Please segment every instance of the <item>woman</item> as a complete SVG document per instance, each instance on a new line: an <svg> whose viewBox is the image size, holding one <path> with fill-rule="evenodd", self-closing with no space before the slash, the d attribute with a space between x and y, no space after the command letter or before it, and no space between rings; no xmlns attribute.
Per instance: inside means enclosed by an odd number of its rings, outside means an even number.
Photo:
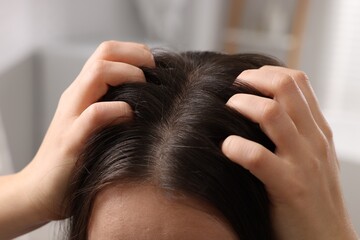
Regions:
<svg viewBox="0 0 360 240"><path fill-rule="evenodd" d="M230 136L222 143L222 151L231 160L243 166L263 182L271 203L270 216L276 239L356 239L356 235L352 227L343 202L339 184L337 162L332 141L331 132L319 109L306 77L303 73L285 68L268 66L259 69L242 72L238 78L259 90L271 99L247 94L236 94L226 103L251 120L258 123L261 128L276 145L276 151L273 153L256 143L238 136ZM129 43L107 42L100 46L90 58L78 77L62 96L56 114L43 143L33 161L22 171L15 175L1 177L0 207L5 210L0 212L0 237L6 239L29 231L49 221L68 217L67 213L63 211L62 204L78 154L83 150L84 144L92 133L104 126L131 121L133 114L130 106L123 102L97 102L107 91L109 86L116 86L126 82L145 81L142 70L134 66L146 66L151 68L155 65L150 51L142 45Z"/></svg>

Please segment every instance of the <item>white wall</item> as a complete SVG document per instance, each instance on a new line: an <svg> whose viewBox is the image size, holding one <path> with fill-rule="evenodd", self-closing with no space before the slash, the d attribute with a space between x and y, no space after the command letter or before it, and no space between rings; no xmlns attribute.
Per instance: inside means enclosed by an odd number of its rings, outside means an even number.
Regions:
<svg viewBox="0 0 360 240"><path fill-rule="evenodd" d="M33 135L32 131L33 127L32 116L33 112L32 105L32 73L33 75L32 67L31 54L33 43L31 36L31 15L28 10L31 2L23 0L15 0L13 1L0 1L0 50L1 54L0 61L0 110L7 135L7 141L10 148L11 155L13 159L18 159L15 168L20 163L27 161L33 153L32 139Z"/></svg>
<svg viewBox="0 0 360 240"><path fill-rule="evenodd" d="M0 1L0 48L1 52L0 63L0 73L7 68L11 67L32 51L33 41L31 37L32 33L31 12L28 10L32 7L30 1L22 0L15 0L13 1Z"/></svg>
<svg viewBox="0 0 360 240"><path fill-rule="evenodd" d="M1 114L0 117L0 161L0 175L2 175L9 174L13 172L13 168L10 156L8 144L6 136L6 134L2 119Z"/></svg>
<svg viewBox="0 0 360 240"><path fill-rule="evenodd" d="M16 170L21 169L32 157L34 153L33 136L34 122L33 117L34 115L33 100L34 87L33 82L33 64L32 57L25 57L11 68L4 72L0 73L0 109L3 122L12 159L14 159L13 164Z"/></svg>
<svg viewBox="0 0 360 240"><path fill-rule="evenodd" d="M331 5L332 0L318 0L314 1L309 1L308 18L305 24L304 34L302 46L302 50L300 55L299 68L307 73L310 79L322 107L325 106L326 91L328 90L325 77L328 58L329 58L327 44L329 38L331 27L328 23L331 18Z"/></svg>

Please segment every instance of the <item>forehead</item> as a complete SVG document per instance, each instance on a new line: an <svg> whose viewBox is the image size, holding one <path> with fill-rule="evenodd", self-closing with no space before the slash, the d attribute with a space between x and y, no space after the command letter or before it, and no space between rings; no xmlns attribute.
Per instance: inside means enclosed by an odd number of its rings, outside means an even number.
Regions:
<svg viewBox="0 0 360 240"><path fill-rule="evenodd" d="M230 226L224 219L218 211L203 201L185 196L175 198L168 196L162 191L153 186L126 185L110 186L99 193L96 198L93 207L89 224L88 233L89 239L105 240L132 240L169 239L180 240L184 239L208 240L217 239L232 240L237 238Z"/></svg>

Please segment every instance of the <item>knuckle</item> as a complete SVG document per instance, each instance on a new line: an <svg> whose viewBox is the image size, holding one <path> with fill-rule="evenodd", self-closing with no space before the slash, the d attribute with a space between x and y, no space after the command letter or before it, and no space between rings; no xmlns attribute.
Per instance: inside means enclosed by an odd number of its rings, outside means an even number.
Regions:
<svg viewBox="0 0 360 240"><path fill-rule="evenodd" d="M261 166L265 156L264 151L261 149L253 148L248 151L249 162L248 160L247 165L247 167L248 169L253 171L258 169L262 167Z"/></svg>
<svg viewBox="0 0 360 240"><path fill-rule="evenodd" d="M264 66L260 67L260 69L271 70L275 67L271 65L262 65Z"/></svg>
<svg viewBox="0 0 360 240"><path fill-rule="evenodd" d="M279 104L274 101L270 100L264 105L263 110L262 116L261 118L263 122L271 122L275 121L281 116L282 112L282 110Z"/></svg>
<svg viewBox="0 0 360 240"><path fill-rule="evenodd" d="M329 151L330 147L329 140L328 142L327 136L324 135L326 134L321 134L318 138L315 145L317 150L321 152L322 155L326 156Z"/></svg>
<svg viewBox="0 0 360 240"><path fill-rule="evenodd" d="M106 67L106 61L102 60L98 60L94 61L91 67L92 79L97 79L102 77L105 71Z"/></svg>
<svg viewBox="0 0 360 240"><path fill-rule="evenodd" d="M321 135L316 142L316 148L320 150L321 152L326 153L328 148L328 145L327 140L326 140L324 135Z"/></svg>
<svg viewBox="0 0 360 240"><path fill-rule="evenodd" d="M153 62L153 57L152 53L148 50L144 49L142 49L142 55L144 63L148 63L149 64L151 62Z"/></svg>
<svg viewBox="0 0 360 240"><path fill-rule="evenodd" d="M139 46L144 49L149 50L150 49L146 44L140 43L139 42Z"/></svg>
<svg viewBox="0 0 360 240"><path fill-rule="evenodd" d="M118 105L119 106L121 110L118 112L122 113L120 114L125 117L132 116L133 112L132 108L131 107L128 103L124 102L119 102Z"/></svg>
<svg viewBox="0 0 360 240"><path fill-rule="evenodd" d="M275 75L274 79L275 83L275 87L278 92L282 92L284 93L288 92L292 89L296 88L296 83L294 79L290 76L286 74L279 74L279 73Z"/></svg>
<svg viewBox="0 0 360 240"><path fill-rule="evenodd" d="M255 70L251 69L247 69L241 72L243 73L241 74L246 75L250 74Z"/></svg>
<svg viewBox="0 0 360 240"><path fill-rule="evenodd" d="M331 128L326 128L325 130L324 128L324 133L327 138L327 139L332 140L334 139L334 134Z"/></svg>
<svg viewBox="0 0 360 240"><path fill-rule="evenodd" d="M243 71L242 71L238 77L240 79L241 79L245 78L249 76L255 71L257 70L251 69L247 69Z"/></svg>
<svg viewBox="0 0 360 240"><path fill-rule="evenodd" d="M74 94L74 88L76 88L78 83L74 82L62 92L59 99L58 106L66 106L68 105L70 100L73 98Z"/></svg>
<svg viewBox="0 0 360 240"><path fill-rule="evenodd" d="M65 101L68 97L70 95L70 91L69 87L63 91L60 97L59 103L60 102L61 103Z"/></svg>
<svg viewBox="0 0 360 240"><path fill-rule="evenodd" d="M302 71L298 70L295 70L293 74L293 76L295 80L304 81L308 81L309 79L306 73Z"/></svg>
<svg viewBox="0 0 360 240"><path fill-rule="evenodd" d="M105 58L111 55L112 51L113 51L114 47L116 44L116 42L112 40L108 40L103 42L99 45L98 50L99 51L101 56Z"/></svg>
<svg viewBox="0 0 360 240"><path fill-rule="evenodd" d="M334 136L334 135L333 131L328 123L325 123L325 126L323 128L323 132L327 139L329 140L333 140Z"/></svg>
<svg viewBox="0 0 360 240"><path fill-rule="evenodd" d="M101 119L102 119L103 111L104 110L102 106L99 104L92 104L92 105L88 107L87 112L87 116L89 124L95 126L99 124Z"/></svg>

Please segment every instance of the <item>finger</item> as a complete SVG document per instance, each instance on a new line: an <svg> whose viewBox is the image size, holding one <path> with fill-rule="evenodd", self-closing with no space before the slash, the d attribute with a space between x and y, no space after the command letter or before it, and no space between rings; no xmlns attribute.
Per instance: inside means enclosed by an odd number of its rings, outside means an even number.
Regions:
<svg viewBox="0 0 360 240"><path fill-rule="evenodd" d="M84 67L84 69L94 61L99 60L103 60L121 62L127 63L136 66L141 67L139 66L148 67L155 67L155 64L153 56L149 48L145 45L136 43L127 42L109 41L101 43L87 62Z"/></svg>
<svg viewBox="0 0 360 240"><path fill-rule="evenodd" d="M285 110L291 118L297 127L298 131L303 134L310 135L314 133L314 128L318 128L313 118L304 96L292 77L279 71L274 71L266 69L257 69L255 70L248 70L241 73L238 78L241 81L245 81L256 88L264 94L270 97L273 97Z"/></svg>
<svg viewBox="0 0 360 240"><path fill-rule="evenodd" d="M233 108L243 115L248 118L254 122L259 123L260 127L265 133L274 143L277 147L277 150L281 151L284 149L288 151L292 149L296 148L295 138L298 134L296 127L293 122L289 116L284 110L281 105L274 100L253 95L247 94L235 94L228 100L227 105Z"/></svg>
<svg viewBox="0 0 360 240"><path fill-rule="evenodd" d="M278 159L278 157L266 148L259 144L238 136L233 135L226 138L223 143L221 148L224 154L232 161L238 164L247 169L255 176L261 181L262 181L269 190L275 188L276 183L281 179L284 174L284 163Z"/></svg>
<svg viewBox="0 0 360 240"><path fill-rule="evenodd" d="M86 73L80 74L78 78L64 93L62 98L66 98L69 114L78 115L88 107L88 106L97 101L107 92L109 86L117 86L124 83L141 82L145 82L145 77L143 71L137 67L125 63L105 61L103 60L97 60Z"/></svg>
<svg viewBox="0 0 360 240"><path fill-rule="evenodd" d="M327 121L321 111L320 106L317 99L313 89L311 86L309 79L305 73L301 71L282 67L276 66L265 66L261 68L264 69L273 70L277 71L282 72L289 75L294 79L301 90L307 102L314 119L317 124L325 135L330 139L332 138L332 132Z"/></svg>
<svg viewBox="0 0 360 240"><path fill-rule="evenodd" d="M73 126L76 131L76 137L75 141L82 145L89 137L92 134L96 131L104 127L115 124L118 124L130 121L133 117L133 112L131 108L127 103L118 101L119 102L98 102L91 105L76 119Z"/></svg>

